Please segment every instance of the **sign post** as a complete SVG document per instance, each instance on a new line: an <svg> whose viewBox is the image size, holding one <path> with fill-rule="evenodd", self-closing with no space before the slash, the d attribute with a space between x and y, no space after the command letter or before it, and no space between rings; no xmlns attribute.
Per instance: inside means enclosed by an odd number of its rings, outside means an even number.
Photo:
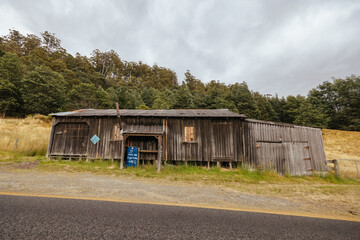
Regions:
<svg viewBox="0 0 360 240"><path fill-rule="evenodd" d="M129 167L135 167L137 166L138 158L138 147L128 147L127 152L126 166Z"/></svg>

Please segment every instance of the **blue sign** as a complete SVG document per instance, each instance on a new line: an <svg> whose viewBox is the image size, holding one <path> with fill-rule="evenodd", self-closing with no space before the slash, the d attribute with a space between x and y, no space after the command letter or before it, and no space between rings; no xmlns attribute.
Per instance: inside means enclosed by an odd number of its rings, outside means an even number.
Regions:
<svg viewBox="0 0 360 240"><path fill-rule="evenodd" d="M128 147L127 150L127 157L126 166L129 167L135 167L137 166L138 156L138 147Z"/></svg>
<svg viewBox="0 0 360 240"><path fill-rule="evenodd" d="M96 144L100 139L96 134L90 139L94 145L95 144Z"/></svg>

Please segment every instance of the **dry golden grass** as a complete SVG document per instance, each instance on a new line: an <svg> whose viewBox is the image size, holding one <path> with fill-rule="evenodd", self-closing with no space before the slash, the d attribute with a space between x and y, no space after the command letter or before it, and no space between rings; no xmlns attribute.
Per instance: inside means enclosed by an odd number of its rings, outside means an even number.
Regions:
<svg viewBox="0 0 360 240"><path fill-rule="evenodd" d="M354 159L360 159L360 132L350 131L343 131L337 130L323 129L322 132L325 150L327 159L347 158Z"/></svg>
<svg viewBox="0 0 360 240"><path fill-rule="evenodd" d="M336 159L360 159L360 132L323 129L322 131L325 151L327 160ZM357 174L356 165L355 161L339 160L339 166L342 177L343 176L355 178ZM360 172L360 161L358 161L358 167Z"/></svg>
<svg viewBox="0 0 360 240"><path fill-rule="evenodd" d="M19 153L32 156L35 155L44 155L46 151L51 128L51 119L45 116L39 115L35 115L22 119L14 119L10 118L6 119L0 119L0 151L4 152ZM16 142L16 138L19 140L15 149Z"/></svg>

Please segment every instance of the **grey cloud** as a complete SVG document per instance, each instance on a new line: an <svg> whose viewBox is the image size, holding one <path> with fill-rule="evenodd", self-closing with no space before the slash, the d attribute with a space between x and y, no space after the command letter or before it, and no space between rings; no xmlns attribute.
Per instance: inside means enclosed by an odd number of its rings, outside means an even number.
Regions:
<svg viewBox="0 0 360 240"><path fill-rule="evenodd" d="M133 1L72 1L68 0L58 1L3 1L0 5L0 11L7 13L0 17L0 35L7 34L9 27L36 34L46 30L55 33L62 40L62 44L72 55L78 51L84 55L90 55L91 51L97 48L103 51L113 49L118 52L121 58L130 61L142 61L151 65L155 63L175 70L181 82L184 73L188 69L198 78L206 82L215 79L228 84L238 82L246 81L251 89L262 92L283 95L306 94L310 89L332 77L344 77L351 74L360 74L360 64L358 60L360 53L360 3L355 1L289 1L285 0L263 1L222 1L218 0L206 1L147 1L143 0Z"/></svg>

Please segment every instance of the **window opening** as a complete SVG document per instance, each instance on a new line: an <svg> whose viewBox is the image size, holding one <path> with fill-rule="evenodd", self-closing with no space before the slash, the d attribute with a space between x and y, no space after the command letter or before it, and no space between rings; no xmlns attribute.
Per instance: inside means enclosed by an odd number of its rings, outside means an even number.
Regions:
<svg viewBox="0 0 360 240"><path fill-rule="evenodd" d="M195 140L195 127L185 127L185 141L188 142L194 142Z"/></svg>

